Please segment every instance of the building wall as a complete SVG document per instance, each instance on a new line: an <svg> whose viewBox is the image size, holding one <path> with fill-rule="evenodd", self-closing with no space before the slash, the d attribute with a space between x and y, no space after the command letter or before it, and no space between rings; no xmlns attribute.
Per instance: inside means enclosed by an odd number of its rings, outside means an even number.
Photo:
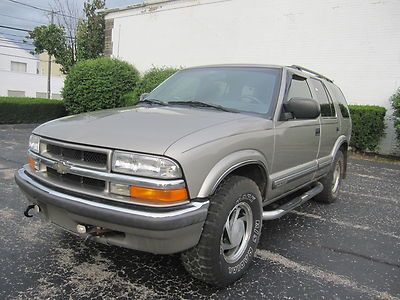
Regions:
<svg viewBox="0 0 400 300"><path fill-rule="evenodd" d="M43 75L47 75L48 73L48 62L49 58L47 52L43 52L45 53L41 53L38 58L39 58L38 66L39 74ZM61 69L61 65L58 64L54 62L54 57L52 58L51 67L51 72L52 76L62 76L63 74L60 69Z"/></svg>
<svg viewBox="0 0 400 300"><path fill-rule="evenodd" d="M14 43L1 40L0 45L4 45L8 47L0 47L0 96L6 96L10 95L32 97L47 97L47 75L47 67L45 73L41 76L40 67L40 60L23 49L18 48L18 45ZM61 76L51 76L51 98L60 99L64 78ZM11 71L11 62L13 61L27 64L26 72L17 72ZM57 72L57 65L53 63L53 70ZM3 36L2 39L6 39ZM60 75L59 68L58 73Z"/></svg>
<svg viewBox="0 0 400 300"><path fill-rule="evenodd" d="M8 90L15 91L24 91L26 97L46 97L47 93L47 76L36 74L23 73L19 73L8 71L0 70L0 96L8 96ZM60 76L52 76L51 81L51 88L52 98L59 99L63 85L64 78Z"/></svg>
<svg viewBox="0 0 400 300"><path fill-rule="evenodd" d="M36 57L24 50L19 48L18 45L9 41L5 41L5 37L0 35L1 38L0 43L0 70L11 71L11 61L21 62L27 64L27 73L36 74L37 72L38 61Z"/></svg>
<svg viewBox="0 0 400 300"><path fill-rule="evenodd" d="M324 1L258 0L247 1L243 0L182 0L142 6L132 9L109 12L105 19L114 21L112 32L112 55L132 63L142 72L153 66L188 66L219 63L260 63L289 65L298 64L315 70L333 79L343 90L350 103L375 104L389 108L389 98L400 85L400 0L328 0ZM391 152L391 148L382 151Z"/></svg>

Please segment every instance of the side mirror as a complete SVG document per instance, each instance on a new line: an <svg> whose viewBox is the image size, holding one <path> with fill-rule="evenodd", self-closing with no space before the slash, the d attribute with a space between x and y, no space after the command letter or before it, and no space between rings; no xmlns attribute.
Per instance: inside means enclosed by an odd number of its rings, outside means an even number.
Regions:
<svg viewBox="0 0 400 300"><path fill-rule="evenodd" d="M141 101L145 99L149 94L150 93L144 93L140 95L140 97L139 101Z"/></svg>
<svg viewBox="0 0 400 300"><path fill-rule="evenodd" d="M291 113L297 119L314 119L320 116L320 107L319 103L315 100L310 98L306 98L294 97L287 101L284 105L285 111Z"/></svg>

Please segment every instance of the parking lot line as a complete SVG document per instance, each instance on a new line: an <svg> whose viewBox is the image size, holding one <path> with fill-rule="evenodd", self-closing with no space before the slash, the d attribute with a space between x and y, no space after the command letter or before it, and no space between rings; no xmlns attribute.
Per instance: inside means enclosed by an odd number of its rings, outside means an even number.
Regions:
<svg viewBox="0 0 400 300"><path fill-rule="evenodd" d="M383 235L391 237L400 240L400 237L393 233L374 230L374 229L368 226L355 224L348 222L339 220L332 218L333 219L328 219L318 215L304 212L300 212L300 211L295 210L290 212L290 213L315 219L319 220L323 222L328 222L336 224L340 226L350 227L354 229L361 230L369 231L374 233Z"/></svg>
<svg viewBox="0 0 400 300"><path fill-rule="evenodd" d="M311 277L339 286L352 289L367 295L372 298L378 299L389 300L400 300L400 298L392 295L387 292L382 292L366 286L360 284L344 276L323 270L317 267L311 265L301 264L285 257L277 253L271 252L272 251L258 249L256 252L256 257L260 258L260 259L269 261L273 263L281 265L296 272L303 273Z"/></svg>

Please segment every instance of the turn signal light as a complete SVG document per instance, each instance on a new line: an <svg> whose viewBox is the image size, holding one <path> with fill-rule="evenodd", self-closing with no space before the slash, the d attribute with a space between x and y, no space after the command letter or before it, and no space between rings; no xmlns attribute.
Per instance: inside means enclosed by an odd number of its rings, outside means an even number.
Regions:
<svg viewBox="0 0 400 300"><path fill-rule="evenodd" d="M30 157L28 159L28 163L30 167L32 170L36 170L36 161Z"/></svg>
<svg viewBox="0 0 400 300"><path fill-rule="evenodd" d="M159 202L169 203L183 201L188 199L188 194L186 188L174 189L157 189L142 187L134 186L130 186L130 197L145 200L149 200Z"/></svg>

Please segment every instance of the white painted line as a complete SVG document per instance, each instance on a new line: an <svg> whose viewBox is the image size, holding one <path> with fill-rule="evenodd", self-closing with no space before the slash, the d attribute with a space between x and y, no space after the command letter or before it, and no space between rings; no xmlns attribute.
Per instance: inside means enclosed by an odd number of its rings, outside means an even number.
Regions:
<svg viewBox="0 0 400 300"><path fill-rule="evenodd" d="M289 213L295 214L300 216L304 216L310 218L316 219L323 222L327 222L336 224L340 226L353 228L354 229L368 231L377 234L388 236L392 238L399 239L400 241L400 236L398 236L393 233L378 231L368 226L355 224L348 222L335 219L327 219L321 216L309 213L302 212L295 210L294 210Z"/></svg>
<svg viewBox="0 0 400 300"><path fill-rule="evenodd" d="M370 194L364 194L356 192L344 191L339 192L341 193L358 196L362 197L373 198L374 198L387 201L398 204L400 204L400 199L393 198Z"/></svg>
<svg viewBox="0 0 400 300"><path fill-rule="evenodd" d="M317 267L310 265L301 264L285 257L279 254L266 250L256 249L256 257L277 264L294 271L300 273L304 273L308 276L339 286L352 289L359 292L367 295L372 298L376 299L391 300L400 300L400 298L392 295L387 292L382 292L369 287L358 283L342 275L337 274L323 270Z"/></svg>
<svg viewBox="0 0 400 300"><path fill-rule="evenodd" d="M383 167L372 166L370 165L369 164L368 169L376 169L380 171L386 171L392 173L400 173L400 171L399 169L395 169ZM365 165L354 163L348 163L349 166L353 166L358 167L361 169L365 169Z"/></svg>

